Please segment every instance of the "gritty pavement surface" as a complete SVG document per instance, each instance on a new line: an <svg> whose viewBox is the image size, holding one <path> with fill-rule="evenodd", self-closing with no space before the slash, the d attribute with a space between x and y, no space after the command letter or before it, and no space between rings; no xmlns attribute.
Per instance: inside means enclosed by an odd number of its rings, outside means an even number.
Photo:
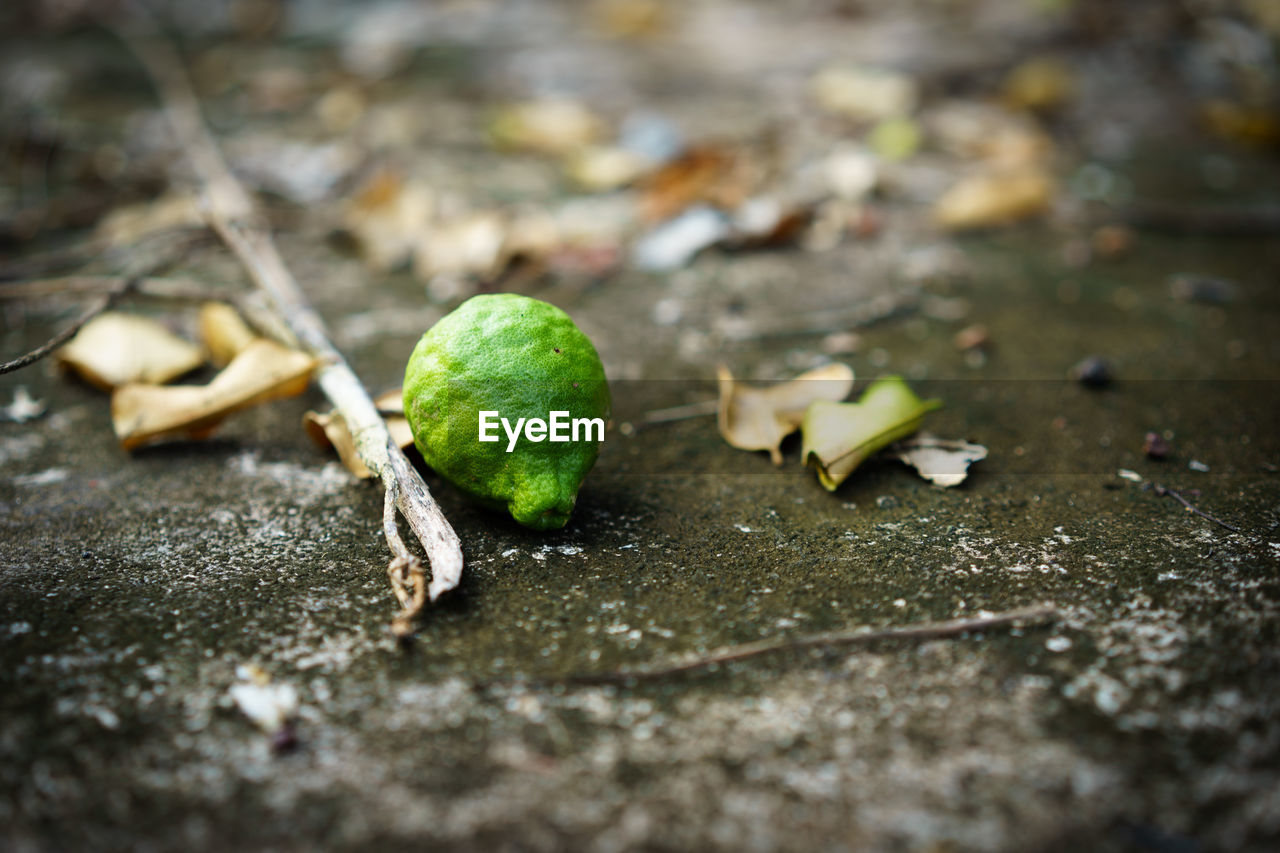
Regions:
<svg viewBox="0 0 1280 853"><path fill-rule="evenodd" d="M568 528L545 536L476 506L424 469L467 554L463 584L428 610L412 643L393 641L379 488L353 479L301 431L302 413L325 406L318 392L237 415L212 440L124 452L111 433L108 397L43 363L0 379L0 405L24 385L49 413L26 424L0 423L0 847L10 850L368 849L378 843L461 850L1268 850L1280 842L1280 406L1279 243L1258 239L1142 233L1126 256L1082 266L1063 259L1076 233L1048 223L954 239L931 231L917 208L889 206L883 237L820 252L705 253L674 274L623 271L589 287L530 291L563 306L596 343L613 383L614 422ZM819 335L722 335L725 316L742 325L858 307L885 320L863 327L851 363L861 379L896 372L945 404L928 429L986 444L991 454L958 489L934 488L894 461L874 459L835 493L825 492L788 442L783 467L725 445L711 416L645 426L645 411L713 398L716 363L752 379L786 377L826 359ZM278 232L281 249L360 375L375 392L397 385L416 337L450 306L404 272L375 275L329 238L325 223L298 216ZM1056 622L953 638L779 654L653 682L580 687L570 677L658 664L726 645L822 631L950 619L1044 602L1060 608ZM1119 173L1139 192L1178 186L1222 145L1196 136L1164 141L1147 129ZM298 691L294 745L258 731L230 698L249 666ZM6 357L38 345L77 310L53 301L6 309L0 340ZM732 110L751 101L724 82L721 113L672 95L671 113L746 133L762 124ZM471 188L496 179L468 145L439 142L437 172ZM1210 304L1173 298L1168 277L1190 270L1235 282L1231 299ZM174 273L227 284L243 274L211 241L191 250ZM1278 196L1276 160L1230 149L1244 185L1261 198ZM891 57L924 70L976 62L982 29L944 51ZM130 82L118 100L138 106L148 98L141 78L100 34L79 36ZM1065 378L1087 356L1107 358L1117 381L1097 391ZM476 126L479 110L436 82L422 102ZM979 321L993 343L979 360L953 346L954 332ZM1147 459L1141 447L1150 430L1171 435L1169 459ZM534 162L503 173L536 188L547 177ZM1217 521L1190 512L1155 486L1175 490ZM817 52L827 37L805 24Z"/></svg>

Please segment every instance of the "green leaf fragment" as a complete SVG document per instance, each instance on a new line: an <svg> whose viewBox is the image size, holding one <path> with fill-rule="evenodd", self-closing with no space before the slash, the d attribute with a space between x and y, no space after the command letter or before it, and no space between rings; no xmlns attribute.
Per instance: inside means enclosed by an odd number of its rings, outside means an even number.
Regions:
<svg viewBox="0 0 1280 853"><path fill-rule="evenodd" d="M847 403L816 401L806 411L802 426L803 443L802 458L815 463L820 481L827 490L833 491L868 457L879 450L916 432L927 413L942 406L939 399L921 400L900 376L891 376L874 381L864 392L857 402Z"/></svg>

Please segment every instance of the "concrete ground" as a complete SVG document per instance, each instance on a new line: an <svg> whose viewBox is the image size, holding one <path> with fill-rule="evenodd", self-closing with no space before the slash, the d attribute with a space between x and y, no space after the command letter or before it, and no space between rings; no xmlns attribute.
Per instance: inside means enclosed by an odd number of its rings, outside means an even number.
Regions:
<svg viewBox="0 0 1280 853"><path fill-rule="evenodd" d="M353 480L298 428L303 411L325 405L318 392L237 415L210 441L123 452L110 431L109 398L43 364L0 378L0 404L21 385L49 405L42 420L0 424L0 843L9 850L410 848L548 850L1266 850L1280 842L1280 395L1279 241L1141 232L1127 256L1082 266L1068 261L1079 227L1042 223L957 239L932 232L918 208L889 203L882 237L822 252L706 253L676 274L617 273L591 286L531 291L566 308L596 342L613 382L614 426L565 531L538 535L471 503L428 471L425 477L461 537L468 563L461 586L427 611L415 641L402 648L392 638L379 489ZM713 397L717 362L750 379L788 376L824 358L820 334L726 339L717 322L880 305L899 297L906 309L864 329L850 363L862 379L897 371L945 403L929 430L984 443L991 452L962 487L940 490L894 461L874 459L835 493L825 492L788 442L784 467L724 444L711 417L642 426L644 411ZM405 272L377 276L328 239L325 220L278 210L280 248L370 389L396 386L416 337L448 307ZM566 677L659 663L729 644L819 631L940 620L1043 602L1061 608L1056 623L949 639L773 656L635 686L574 687ZM1230 158L1240 178L1229 198L1276 199L1277 161L1189 133L1168 141L1140 124L1134 156L1112 168L1143 194L1203 198L1197 175L1206 158ZM227 691L250 663L300 691L296 749L280 751L236 709ZM7 309L0 339L6 358L41 343L75 311L53 301ZM146 105L144 82L103 35L84 33L45 47L93 55L127 83L108 105ZM1168 276L1189 271L1234 281L1234 297L1215 305L1172 298ZM176 272L222 284L242 280L236 264L211 241L189 252ZM465 142L432 150L469 187L496 180ZM1073 364L1095 354L1111 362L1117 381L1097 391L1065 378ZM973 321L987 326L993 346L982 360L955 349L953 333ZM473 107L437 87L424 103L474 123ZM729 87L715 119L733 127L752 102ZM1141 451L1147 431L1171 435L1172 456L1157 462ZM536 192L546 172L520 162L508 172ZM1225 525L1191 513L1153 486L1173 489ZM929 276L907 274L925 257L945 258ZM16 243L9 259L28 259L40 246ZM699 118L685 93L669 109Z"/></svg>

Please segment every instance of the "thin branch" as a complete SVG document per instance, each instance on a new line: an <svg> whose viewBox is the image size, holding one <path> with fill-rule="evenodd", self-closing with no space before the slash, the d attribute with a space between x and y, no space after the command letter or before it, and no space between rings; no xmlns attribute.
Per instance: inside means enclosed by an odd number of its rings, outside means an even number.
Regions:
<svg viewBox="0 0 1280 853"><path fill-rule="evenodd" d="M1154 492L1159 496L1166 496L1174 499L1190 512L1236 533L1242 533L1240 529L1225 522L1199 509L1185 498L1177 491L1158 484L1152 484Z"/></svg>
<svg viewBox="0 0 1280 853"><path fill-rule="evenodd" d="M269 295L300 345L323 363L314 376L317 384L349 425L360 459L380 478L425 549L433 573L427 591L432 600L457 585L464 565L460 541L422 480L392 438L385 423L361 382L331 342L321 319L286 266L267 230L257 222L249 194L232 174L205 125L183 64L171 45L156 35L148 41L118 32L145 67L161 99L161 105L199 181L201 202L208 222L241 262L257 286Z"/></svg>
<svg viewBox="0 0 1280 853"><path fill-rule="evenodd" d="M122 276L96 276L82 275L50 278L0 284L0 300L10 300L112 293L123 294L127 289L130 294L151 298L199 302L204 301L218 301L234 303L240 299L240 293L208 287L194 280L177 278L147 277L137 279L129 286L129 279Z"/></svg>
<svg viewBox="0 0 1280 853"><path fill-rule="evenodd" d="M680 662L648 668L624 669L523 683L542 684L600 685L623 684L664 679L681 675L706 671L725 664L738 662L776 653L863 646L888 641L916 642L955 637L967 633L1043 623L1057 619L1059 612L1053 604L1044 604L976 617L882 629L859 628L851 630L820 633L791 638L774 639L727 647ZM490 682L496 686L504 682Z"/></svg>
<svg viewBox="0 0 1280 853"><path fill-rule="evenodd" d="M69 326L59 332L51 339L39 347L14 360L0 364L0 375L15 371L38 361L60 347L77 334L84 325L108 309L119 294L112 292L95 298L88 309Z"/></svg>
<svg viewBox="0 0 1280 853"><path fill-rule="evenodd" d="M719 405L719 399L711 399L667 408L646 411L638 421L643 425L653 425L672 422L713 415L717 413Z"/></svg>

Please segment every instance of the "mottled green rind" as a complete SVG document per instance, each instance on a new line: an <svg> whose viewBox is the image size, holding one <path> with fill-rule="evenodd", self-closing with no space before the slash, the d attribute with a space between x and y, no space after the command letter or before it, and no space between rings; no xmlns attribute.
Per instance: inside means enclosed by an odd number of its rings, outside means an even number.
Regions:
<svg viewBox="0 0 1280 853"><path fill-rule="evenodd" d="M913 434L919 429L926 414L943 406L938 399L921 400L900 376L889 376L877 380L867 387L857 402L845 403L817 401L808 408L801 426L803 438L802 458L815 464L820 482L829 491L834 491L867 457L889 445Z"/></svg>
<svg viewBox="0 0 1280 853"><path fill-rule="evenodd" d="M537 530L560 529L569 521L580 487L599 454L600 442L532 443L522 436L513 452L507 453L508 440L501 427L494 431L501 439L493 443L478 442L479 411L497 411L514 425L518 417L547 419L551 411L569 411L572 418L610 418L610 394L604 370L594 346L565 312L545 302L512 293L474 296L433 326L420 340L408 362L403 388L405 410L418 450L437 473L487 506L507 510L518 523Z"/></svg>

